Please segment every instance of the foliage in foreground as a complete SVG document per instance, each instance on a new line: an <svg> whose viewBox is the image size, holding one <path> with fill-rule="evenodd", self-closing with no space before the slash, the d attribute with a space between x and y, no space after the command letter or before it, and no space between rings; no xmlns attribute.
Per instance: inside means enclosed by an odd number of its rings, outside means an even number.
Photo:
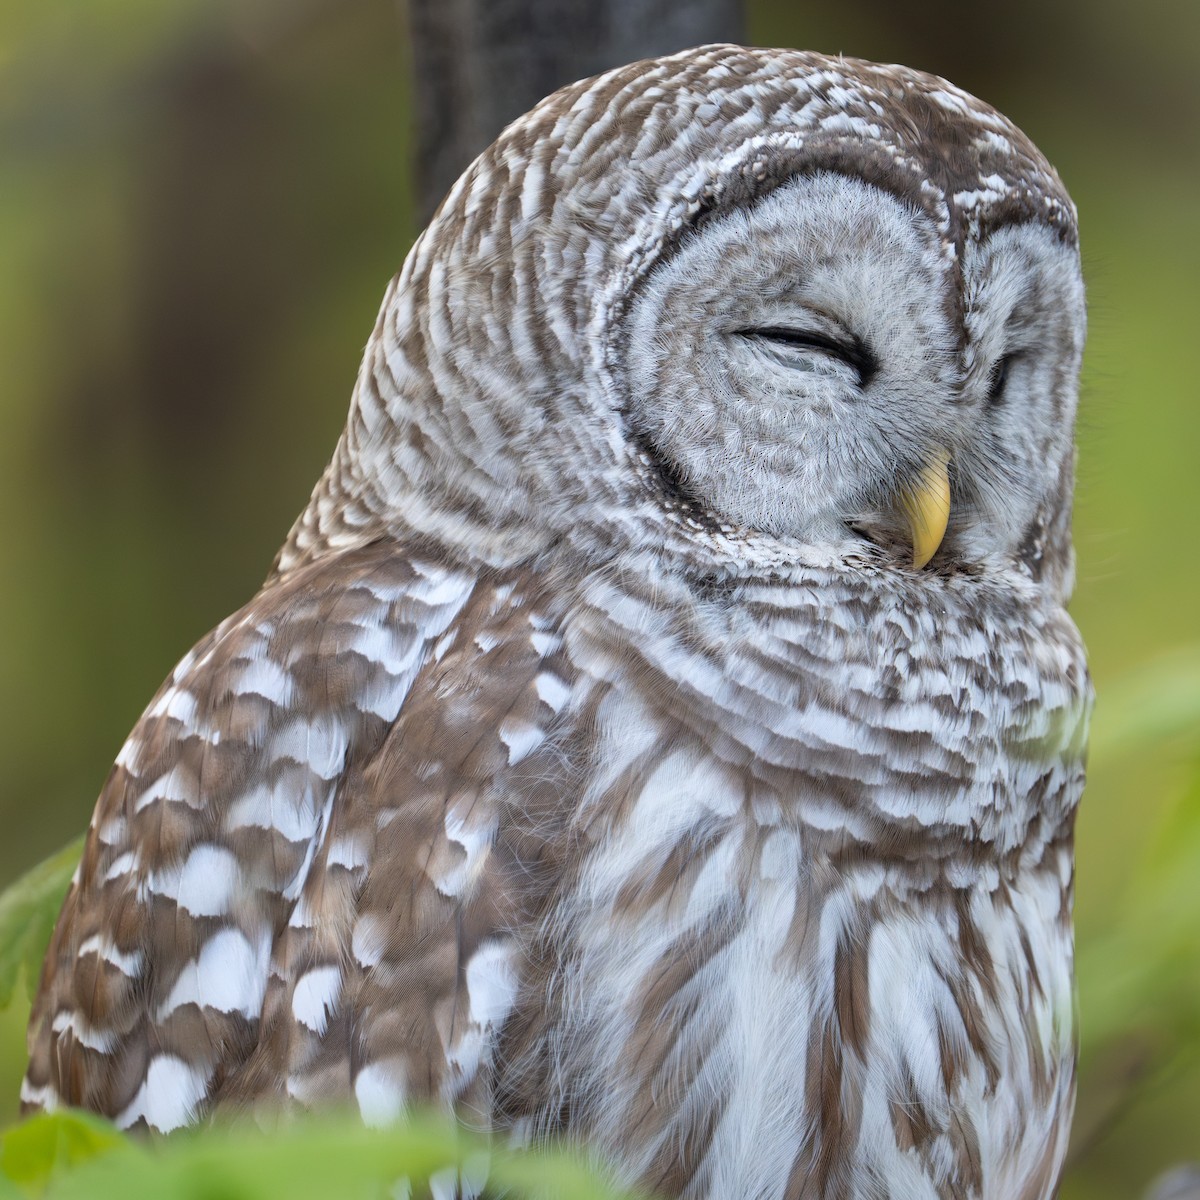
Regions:
<svg viewBox="0 0 1200 1200"><path fill-rule="evenodd" d="M0 895L0 1009L6 1008L11 1001L18 976L23 972L32 997L40 973L41 965L63 899L82 850L84 839L80 837L24 875Z"/></svg>
<svg viewBox="0 0 1200 1200"><path fill-rule="evenodd" d="M404 1194L403 1179L418 1198L431 1176L460 1167L473 1179L485 1173L493 1186L516 1199L618 1200L629 1195L613 1189L568 1152L520 1153L493 1147L442 1118L424 1117L387 1130L369 1130L351 1115L298 1122L268 1135L250 1125L205 1127L148 1144L128 1138L107 1122L78 1110L39 1115L7 1131L0 1146L0 1200L95 1200L105 1196L126 1200L272 1200L379 1200Z"/></svg>
<svg viewBox="0 0 1200 1200"><path fill-rule="evenodd" d="M568 1152L519 1153L495 1147L439 1117L425 1116L386 1131L366 1129L351 1113L303 1121L266 1134L252 1125L211 1125L150 1143L131 1139L106 1122L83 1112L39 1115L7 1130L0 1141L0 1200L92 1200L108 1196L128 1200L342 1200L373 1200L406 1194L396 1181L408 1180L416 1197L432 1175L451 1168L475 1173L485 1160L491 1183L516 1198L615 1200L621 1194ZM1197 759L1134 878L1116 924L1078 947L1083 1089L1088 1088L1089 1066L1131 1044L1144 1045L1151 1031L1157 1040L1149 1062L1100 1107L1119 1108L1176 1064L1200 1053L1200 919L1200 766ZM1200 724L1200 650L1198 646L1147 668L1109 699L1097 724L1093 761L1106 768L1123 757L1158 753L1175 738L1192 738ZM0 896L0 1009L8 1005L21 975L32 994L46 944L80 851L78 840L25 875ZM1081 1162L1095 1133L1085 1129L1075 1157Z"/></svg>

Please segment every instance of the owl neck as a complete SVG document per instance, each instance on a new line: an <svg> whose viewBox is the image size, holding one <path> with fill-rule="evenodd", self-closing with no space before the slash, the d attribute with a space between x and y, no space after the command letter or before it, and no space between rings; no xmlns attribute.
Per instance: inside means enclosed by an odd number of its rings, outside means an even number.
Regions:
<svg viewBox="0 0 1200 1200"><path fill-rule="evenodd" d="M912 882L939 876L998 878L1067 839L1082 782L1084 746L1091 694L1080 638L1067 615L1032 584L934 579L895 573L803 568L787 579L725 584L703 596L687 581L630 567L586 581L565 626L572 657L593 677L633 690L666 726L690 731L696 754L709 754L743 773L760 809L797 823L832 853L873 862Z"/></svg>

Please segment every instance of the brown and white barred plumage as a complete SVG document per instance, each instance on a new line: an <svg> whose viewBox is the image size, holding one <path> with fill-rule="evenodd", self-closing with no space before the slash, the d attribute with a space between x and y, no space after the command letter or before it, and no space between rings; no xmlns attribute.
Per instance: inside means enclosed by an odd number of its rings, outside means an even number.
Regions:
<svg viewBox="0 0 1200 1200"><path fill-rule="evenodd" d="M170 1130L219 1109L310 1107L352 1098L370 1123L430 1100L523 1143L561 1132L592 1145L619 1173L674 1197L1042 1199L1053 1194L1073 1102L1070 882L1089 688L1081 642L1063 607L1071 587L1072 427L1082 328L1074 211L1054 172L1009 121L943 81L905 68L721 45L634 65L560 91L512 126L461 178L387 292L337 453L260 593L185 657L131 734L106 785L50 951L31 1026L26 1106L85 1105L132 1126ZM712 485L663 451L685 436L638 389L672 389L675 287L704 288L711 238L726 238L720 258L760 254L763 222L792 220L811 187L892 230L913 289L918 389L897 410L921 435L895 436L891 474L836 526L804 525L802 471L784 531L733 522L711 495L742 502L735 460L713 454ZM894 549L886 511L940 423L954 454L954 513L941 553L919 572ZM1016 328L1044 419L985 417L1002 352L994 324ZM1031 271L1027 285L989 283L1007 272ZM852 263L887 261L873 242Z"/></svg>

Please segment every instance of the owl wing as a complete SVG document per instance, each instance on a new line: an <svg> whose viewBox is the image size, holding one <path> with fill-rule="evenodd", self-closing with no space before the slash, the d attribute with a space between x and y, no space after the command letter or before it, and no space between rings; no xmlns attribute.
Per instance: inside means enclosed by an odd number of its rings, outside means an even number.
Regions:
<svg viewBox="0 0 1200 1200"><path fill-rule="evenodd" d="M508 906L519 900L493 878L504 856L493 852L498 788L552 714L535 683L551 643L537 637L537 614L507 580L428 565L386 542L320 560L274 581L184 657L127 740L104 788L50 947L29 1029L30 1064L21 1095L26 1108L78 1105L109 1115L121 1125L170 1130L198 1118L215 1105L308 1104L353 1096L367 1120L387 1121L413 1098L470 1106L486 1083L488 1056L515 989Z"/></svg>

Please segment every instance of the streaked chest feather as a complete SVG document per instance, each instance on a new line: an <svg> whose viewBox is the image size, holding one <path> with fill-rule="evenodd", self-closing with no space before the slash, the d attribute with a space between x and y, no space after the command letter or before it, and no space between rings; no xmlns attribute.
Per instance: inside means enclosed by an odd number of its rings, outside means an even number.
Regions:
<svg viewBox="0 0 1200 1200"><path fill-rule="evenodd" d="M556 1106L531 1117L552 1124L566 1099L576 1129L612 1151L627 1176L685 1196L1038 1197L1049 1193L1063 1149L1072 1091L1070 882L1072 813L1082 784L1081 730L1086 717L1086 677L1073 630L1064 624L1057 642L1038 630L1038 659L1030 660L1024 628L958 626L952 604L941 614L882 611L866 630L834 629L794 608L753 629L724 628L724 641L656 618L625 596L598 605L566 638L573 660L591 680L596 766L570 827L586 851L546 923L558 1008L541 1045L554 1066ZM639 662L605 653L618 625L640 637Z"/></svg>
<svg viewBox="0 0 1200 1200"><path fill-rule="evenodd" d="M1061 844L1043 865L1000 887L939 885L898 896L887 871L863 854L857 866L835 861L827 835L807 836L784 818L765 822L745 812L721 814L700 789L690 804L676 791L646 789L622 830L611 832L583 864L578 887L554 914L563 969L558 1023L550 1035L558 1090L567 1092L577 1131L611 1150L629 1176L688 1196L1017 1196L1058 1134L1071 1093L1071 941L1065 907L1071 855ZM718 772L692 769L689 783L728 796ZM657 802L671 804L674 822L643 817Z"/></svg>

